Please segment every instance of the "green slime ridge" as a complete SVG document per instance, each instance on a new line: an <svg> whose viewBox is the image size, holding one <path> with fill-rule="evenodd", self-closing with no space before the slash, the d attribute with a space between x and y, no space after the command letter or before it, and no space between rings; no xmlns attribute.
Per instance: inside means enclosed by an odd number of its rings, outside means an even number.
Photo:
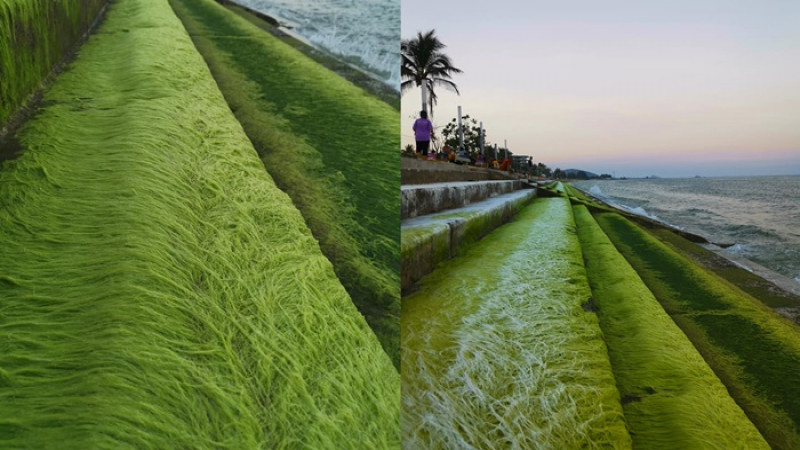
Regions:
<svg viewBox="0 0 800 450"><path fill-rule="evenodd" d="M693 449L736 448L756 449L769 447L760 434L687 338L666 313L653 295L599 227L584 205L573 207L593 297L619 390L622 396L625 418L636 448L656 449L689 448Z"/></svg>
<svg viewBox="0 0 800 450"><path fill-rule="evenodd" d="M465 252L421 281L419 290L403 299L402 339L403 443L409 448L630 448L630 438L625 429L620 401L596 316L580 307L590 296L569 204L564 198L538 199L520 212L515 220L499 228Z"/></svg>
<svg viewBox="0 0 800 450"><path fill-rule="evenodd" d="M597 221L617 248L634 268L651 291L697 348L772 448L781 449L800 449L800 332L796 325L725 280L711 273L652 236L643 229L617 214L598 214Z"/></svg>
<svg viewBox="0 0 800 450"><path fill-rule="evenodd" d="M108 0L0 0L0 128L37 88L56 63L60 61L68 50L89 27Z"/></svg>
<svg viewBox="0 0 800 450"><path fill-rule="evenodd" d="M400 145L399 112L311 60L293 48L211 0L170 0L192 36L232 109L279 187L288 193L302 214L356 305L379 337L385 349L399 368L400 258L400 197L398 191L400 183Z"/></svg>
<svg viewBox="0 0 800 450"><path fill-rule="evenodd" d="M367 448L399 448L400 376L346 293L290 199L275 186L222 97L196 49L165 0L121 0L113 5L104 24L85 46L71 70L61 75L45 98L47 107L19 133L27 151L0 172L0 448L349 448L354 441Z"/></svg>

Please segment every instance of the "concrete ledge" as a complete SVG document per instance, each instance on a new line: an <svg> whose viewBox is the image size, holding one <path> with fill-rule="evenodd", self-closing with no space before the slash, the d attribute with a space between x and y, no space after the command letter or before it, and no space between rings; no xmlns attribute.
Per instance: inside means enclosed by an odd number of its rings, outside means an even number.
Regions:
<svg viewBox="0 0 800 450"><path fill-rule="evenodd" d="M493 230L509 220L536 196L536 191L532 189L523 189L479 202L462 208L410 219L403 222L401 226L401 285L403 291L407 291L417 281L432 271L438 264L455 256L460 247L477 241Z"/></svg>
<svg viewBox="0 0 800 450"><path fill-rule="evenodd" d="M461 181L509 180L518 179L519 177L513 174L497 170L471 166L467 165L459 165L441 161L426 161L405 157L401 157L401 184L422 184Z"/></svg>
<svg viewBox="0 0 800 450"><path fill-rule="evenodd" d="M402 199L401 219L407 219L434 213L448 209L453 209L465 206L499 195L515 191L523 187L522 181L518 180L459 182L426 184L420 185L401 185Z"/></svg>

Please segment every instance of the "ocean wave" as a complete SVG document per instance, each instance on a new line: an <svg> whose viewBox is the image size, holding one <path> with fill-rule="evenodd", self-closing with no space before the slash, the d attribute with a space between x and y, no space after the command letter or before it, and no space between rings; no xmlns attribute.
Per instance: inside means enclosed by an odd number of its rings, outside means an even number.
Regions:
<svg viewBox="0 0 800 450"><path fill-rule="evenodd" d="M624 205L620 205L625 209L635 214L642 216L647 217L651 219L660 221L660 219L654 214L649 213L647 210L640 206L635 207L631 207Z"/></svg>
<svg viewBox="0 0 800 450"><path fill-rule="evenodd" d="M684 210L685 213L691 215L703 215L711 217L719 217L719 215L715 212L705 208L700 208L692 207Z"/></svg>
<svg viewBox="0 0 800 450"><path fill-rule="evenodd" d="M583 181L574 183L612 206L632 212L639 206L639 213L648 217L657 216L660 222L670 224L679 224L680 228L705 237L713 242L739 243L727 250L792 279L800 279L800 231L797 226L799 217L797 201L800 190L800 176L781 177L762 177L646 180L642 179L598 181Z"/></svg>
<svg viewBox="0 0 800 450"><path fill-rule="evenodd" d="M749 249L749 245L745 244L737 243L727 248L728 251L735 254L739 254L739 255L747 253Z"/></svg>
<svg viewBox="0 0 800 450"><path fill-rule="evenodd" d="M736 238L736 240L745 241L753 241L765 238L778 242L783 240L782 236L773 231L760 226L748 224L729 224L723 226L723 232Z"/></svg>

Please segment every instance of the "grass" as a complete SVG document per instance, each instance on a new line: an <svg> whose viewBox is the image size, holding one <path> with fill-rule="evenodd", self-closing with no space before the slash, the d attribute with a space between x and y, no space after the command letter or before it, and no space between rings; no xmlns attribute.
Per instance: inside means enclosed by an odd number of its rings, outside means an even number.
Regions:
<svg viewBox="0 0 800 450"><path fill-rule="evenodd" d="M311 60L290 46L211 0L192 1L171 0L171 4L183 21L210 68L226 99L279 187L288 193L303 215L326 256L331 260L338 276L396 364L399 365L400 261L400 199L398 188L400 184L398 111Z"/></svg>
<svg viewBox="0 0 800 450"><path fill-rule="evenodd" d="M43 110L18 133L26 151L0 172L0 448L348 448L355 441L370 449L399 447L399 375L333 271L291 200L275 186L217 88L200 55L165 0L121 0L113 4L100 31L86 43L72 68L60 76L45 97Z"/></svg>
<svg viewBox="0 0 800 450"><path fill-rule="evenodd" d="M655 296L690 339L725 385L730 393L773 448L800 448L800 373L796 362L800 359L800 329L765 305L721 278L705 270L696 263L675 251L631 222L616 214L599 214L597 221L629 263L633 266Z"/></svg>
<svg viewBox="0 0 800 450"><path fill-rule="evenodd" d="M599 227L585 206L574 206L574 213L593 296L619 390L622 396L625 418L636 448L656 449L661 448L770 448L689 340L670 318L644 283Z"/></svg>
<svg viewBox="0 0 800 450"><path fill-rule="evenodd" d="M590 295L568 202L563 198L537 199L514 218L421 281L419 289L403 299L402 337L403 443L409 448L630 448L630 439L624 426L620 401L596 316L582 307Z"/></svg>
<svg viewBox="0 0 800 450"><path fill-rule="evenodd" d="M107 0L0 0L0 129L38 87L43 80L92 23Z"/></svg>

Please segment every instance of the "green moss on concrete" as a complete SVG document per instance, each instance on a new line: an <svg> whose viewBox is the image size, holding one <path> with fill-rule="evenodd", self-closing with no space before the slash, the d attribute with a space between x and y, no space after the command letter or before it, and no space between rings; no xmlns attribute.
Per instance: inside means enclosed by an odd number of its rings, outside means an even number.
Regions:
<svg viewBox="0 0 800 450"><path fill-rule="evenodd" d="M654 246L651 238L647 239L634 224L618 214L611 213L598 215L598 220L626 257L633 255L642 262L642 267L651 269L648 274L658 282L649 287L664 304L669 314L678 314L693 311L726 310L731 306L725 301L723 292L719 289L701 282L702 276L693 265L680 258L667 257L662 246ZM614 237L630 237L623 241ZM687 279L693 282L687 283Z"/></svg>
<svg viewBox="0 0 800 450"><path fill-rule="evenodd" d="M430 272L439 264L457 255L470 245L478 241L496 228L508 221L533 199L532 195L515 198L501 205L483 209L471 209L467 211L446 212L430 215L431 224L405 226L401 233L402 289L407 290L418 280Z"/></svg>
<svg viewBox="0 0 800 450"><path fill-rule="evenodd" d="M652 227L647 229L651 234L666 244L707 268L770 307L800 307L800 297L779 289L762 278L747 270L732 263L723 257L710 250L704 248L665 228Z"/></svg>
<svg viewBox="0 0 800 450"><path fill-rule="evenodd" d="M594 220L586 207L582 205L573 207L593 297L619 390L622 396L625 418L636 448L656 449L661 448L770 448L688 339L670 318L634 270L617 251Z"/></svg>
<svg viewBox="0 0 800 450"><path fill-rule="evenodd" d="M57 63L63 59L67 52L88 29L108 0L0 0L0 129L7 121L36 89Z"/></svg>
<svg viewBox="0 0 800 450"><path fill-rule="evenodd" d="M695 262L678 253L631 222L616 214L599 214L597 220L625 258L637 271L649 288L691 340L726 386L729 391L773 448L798 448L800 444L800 414L799 403L800 373L797 369L797 362L800 358L800 328L733 285L705 270Z"/></svg>
<svg viewBox="0 0 800 450"><path fill-rule="evenodd" d="M400 262L400 195L399 112L320 65L280 40L211 0L170 0L204 57L226 99L279 187L288 193L301 212L342 282L394 361L399 364Z"/></svg>
<svg viewBox="0 0 800 450"><path fill-rule="evenodd" d="M46 95L43 110L18 133L27 151L0 170L0 448L350 448L355 440L365 448L399 448L399 374L343 288L291 200L275 186L217 88L200 55L165 0L120 0L112 5L105 23L83 48L72 68L61 75Z"/></svg>
<svg viewBox="0 0 800 450"><path fill-rule="evenodd" d="M401 251L402 265L402 289L405 290L411 287L414 283L433 270L436 265L451 258L451 234L450 227L447 223L435 222L425 226L409 227L403 230Z"/></svg>
<svg viewBox="0 0 800 450"><path fill-rule="evenodd" d="M520 212L515 221L502 226L424 279L416 292L404 298L402 327L403 443L410 448L630 448L630 438L625 429L618 395L596 316L582 308L590 295L568 202L561 198L538 199Z"/></svg>

